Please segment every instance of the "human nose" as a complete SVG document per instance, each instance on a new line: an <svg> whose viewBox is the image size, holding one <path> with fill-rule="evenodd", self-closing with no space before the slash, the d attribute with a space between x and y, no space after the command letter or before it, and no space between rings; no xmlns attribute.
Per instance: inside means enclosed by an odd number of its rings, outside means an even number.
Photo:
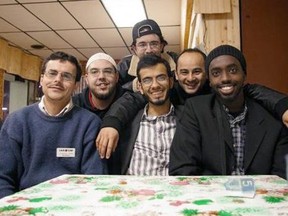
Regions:
<svg viewBox="0 0 288 216"><path fill-rule="evenodd" d="M194 77L192 72L189 72L187 78L188 81L193 81Z"/></svg>
<svg viewBox="0 0 288 216"><path fill-rule="evenodd" d="M159 83L157 79L155 77L153 80L152 78L151 88L154 88L159 86Z"/></svg>
<svg viewBox="0 0 288 216"><path fill-rule="evenodd" d="M153 49L152 48L151 44L149 42L148 44L147 42L145 51L149 53L151 53Z"/></svg>
<svg viewBox="0 0 288 216"><path fill-rule="evenodd" d="M62 72L61 74L60 72L55 76L54 81L58 81L58 82L63 80Z"/></svg>
<svg viewBox="0 0 288 216"><path fill-rule="evenodd" d="M104 72L105 71L100 70L98 74L98 79L103 79L105 77Z"/></svg>
<svg viewBox="0 0 288 216"><path fill-rule="evenodd" d="M230 77L229 72L225 71L221 74L221 79L222 83L224 81L229 81L230 79Z"/></svg>

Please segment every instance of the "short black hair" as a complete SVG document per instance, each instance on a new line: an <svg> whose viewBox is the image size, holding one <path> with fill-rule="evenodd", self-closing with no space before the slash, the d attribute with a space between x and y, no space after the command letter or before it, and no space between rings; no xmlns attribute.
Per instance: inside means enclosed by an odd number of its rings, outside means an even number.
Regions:
<svg viewBox="0 0 288 216"><path fill-rule="evenodd" d="M158 64L163 64L165 67L166 68L168 77L173 77L173 72L172 74L171 68L168 62L164 59L159 56L152 54L154 55L146 55L142 57L138 63L137 68L137 77L139 82L141 82L140 75L140 70L144 68L148 68L154 66Z"/></svg>
<svg viewBox="0 0 288 216"><path fill-rule="evenodd" d="M82 69L80 64L76 57L73 56L61 51L57 51L59 52L54 52L43 61L41 69L41 73L44 74L46 69L47 63L51 60L60 60L61 62L64 61L68 61L72 64L75 65L76 69L76 82L80 81L82 74Z"/></svg>
<svg viewBox="0 0 288 216"><path fill-rule="evenodd" d="M185 53L199 53L201 56L202 54L202 56L204 60L204 62L206 61L206 57L207 57L205 53L199 49L197 48L186 48L188 49L184 49L178 56L176 62L176 70L178 66L178 61L181 56Z"/></svg>

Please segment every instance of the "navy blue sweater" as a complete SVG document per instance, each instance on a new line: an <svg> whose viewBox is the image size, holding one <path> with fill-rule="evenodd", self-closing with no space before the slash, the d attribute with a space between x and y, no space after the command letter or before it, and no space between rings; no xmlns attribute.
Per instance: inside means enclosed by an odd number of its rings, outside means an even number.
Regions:
<svg viewBox="0 0 288 216"><path fill-rule="evenodd" d="M48 116L41 112L37 104L33 104L11 114L6 119L2 127L0 135L0 198L39 183L53 178L63 174L103 174L107 173L106 162L100 159L95 146L95 140L100 127L101 121L96 115L86 110L76 106L62 117L54 117ZM65 157L65 149L71 152Z"/></svg>

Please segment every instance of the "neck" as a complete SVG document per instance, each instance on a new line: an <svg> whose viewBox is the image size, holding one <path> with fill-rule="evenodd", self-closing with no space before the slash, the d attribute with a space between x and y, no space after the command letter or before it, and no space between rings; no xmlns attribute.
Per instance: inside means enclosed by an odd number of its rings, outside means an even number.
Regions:
<svg viewBox="0 0 288 216"><path fill-rule="evenodd" d="M43 100L45 108L48 113L53 116L59 114L64 107L70 102L70 100L62 102L59 102L51 101L45 97L44 98L44 102Z"/></svg>
<svg viewBox="0 0 288 216"><path fill-rule="evenodd" d="M229 112L234 113L240 112L242 111L244 107L245 101L244 97L243 92L241 92L237 99L233 99L230 101L224 101L223 103L229 110Z"/></svg>
<svg viewBox="0 0 288 216"><path fill-rule="evenodd" d="M94 96L92 92L91 91L92 98L92 102L94 107L100 110L103 110L107 108L112 102L114 98L115 94L115 91L112 96L106 99L100 99Z"/></svg>
<svg viewBox="0 0 288 216"><path fill-rule="evenodd" d="M147 109L148 116L159 116L164 115L168 113L169 113L171 105L170 99L169 101L168 99L163 105L157 105L150 103L148 105L148 111Z"/></svg>

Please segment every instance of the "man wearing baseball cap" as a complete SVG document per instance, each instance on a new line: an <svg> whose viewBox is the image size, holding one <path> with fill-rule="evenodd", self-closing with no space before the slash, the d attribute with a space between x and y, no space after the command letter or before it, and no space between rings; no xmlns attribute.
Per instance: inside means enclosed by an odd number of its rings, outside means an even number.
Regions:
<svg viewBox="0 0 288 216"><path fill-rule="evenodd" d="M125 92L118 82L119 78L119 74L116 68L117 67L116 63L112 57L104 53L96 53L89 58L86 65L86 70L85 79L87 86L82 92L72 97L74 104L75 104L88 110L98 115L102 119L110 107L112 103L120 97Z"/></svg>
<svg viewBox="0 0 288 216"><path fill-rule="evenodd" d="M285 178L285 155L288 154L288 131L281 121L277 120L254 100L246 96L243 89L247 74L245 58L241 51L234 47L229 45L221 45L212 50L207 57L205 63L206 70L208 75L213 94L193 98L186 100L185 107L177 125L176 132L171 146L169 172L170 175L262 175L272 174Z"/></svg>
<svg viewBox="0 0 288 216"><path fill-rule="evenodd" d="M137 91L136 79L136 70L139 59L145 55L154 54L160 56L166 60L170 65L172 71L174 71L176 67L175 61L177 56L174 52L164 52L164 48L168 43L164 38L162 34L161 30L158 24L154 20L150 19L146 19L135 24L132 31L132 37L133 41L131 45L131 48L134 53L135 54L124 57L118 64L118 69L120 76L120 82L124 88L135 91Z"/></svg>

